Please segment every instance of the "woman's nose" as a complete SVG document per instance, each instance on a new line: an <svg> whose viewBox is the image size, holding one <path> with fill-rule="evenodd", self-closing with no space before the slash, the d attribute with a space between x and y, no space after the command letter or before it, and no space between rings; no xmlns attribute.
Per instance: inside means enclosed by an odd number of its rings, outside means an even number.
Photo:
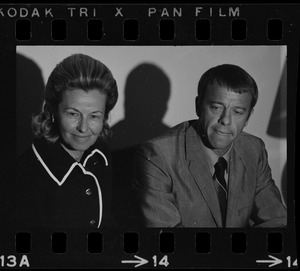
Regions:
<svg viewBox="0 0 300 271"><path fill-rule="evenodd" d="M81 133L85 133L88 129L88 124L86 119L82 118L81 118L78 124L77 128Z"/></svg>

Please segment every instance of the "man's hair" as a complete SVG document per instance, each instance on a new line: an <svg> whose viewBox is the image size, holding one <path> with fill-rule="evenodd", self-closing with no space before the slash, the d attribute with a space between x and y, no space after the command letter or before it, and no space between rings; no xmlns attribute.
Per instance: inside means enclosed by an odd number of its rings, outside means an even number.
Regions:
<svg viewBox="0 0 300 271"><path fill-rule="evenodd" d="M226 87L230 91L237 93L249 93L252 98L250 108L251 110L255 105L258 98L258 90L257 85L254 79L244 70L240 67L235 65L229 64L224 64L222 65L216 66L206 71L202 76L198 84L198 100L202 101L207 90L208 86L215 83L222 87Z"/></svg>
<svg viewBox="0 0 300 271"><path fill-rule="evenodd" d="M112 135L107 121L110 110L112 110L116 103L118 98L117 84L110 71L103 63L89 56L82 54L75 54L66 58L55 67L48 79L43 95L44 100L41 113L33 118L32 123L33 132L35 137L43 137L49 141L54 142L58 139L60 135L57 121L52 122L57 114L58 106L62 101L64 92L76 89L80 89L85 91L96 90L106 95L106 106L103 127L100 136L104 139Z"/></svg>

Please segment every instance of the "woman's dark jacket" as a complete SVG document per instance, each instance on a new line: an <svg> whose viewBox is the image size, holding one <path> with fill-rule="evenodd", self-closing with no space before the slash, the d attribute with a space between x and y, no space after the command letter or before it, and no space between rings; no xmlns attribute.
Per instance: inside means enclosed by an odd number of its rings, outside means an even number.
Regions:
<svg viewBox="0 0 300 271"><path fill-rule="evenodd" d="M29 150L26 151L18 160L16 194L16 212L17 222L20 228L95 228L110 227L112 222L110 209L111 189L112 183L111 160L107 146L99 140L85 152L79 162L73 159L64 149L59 142L54 143L50 143L44 139L36 139Z"/></svg>

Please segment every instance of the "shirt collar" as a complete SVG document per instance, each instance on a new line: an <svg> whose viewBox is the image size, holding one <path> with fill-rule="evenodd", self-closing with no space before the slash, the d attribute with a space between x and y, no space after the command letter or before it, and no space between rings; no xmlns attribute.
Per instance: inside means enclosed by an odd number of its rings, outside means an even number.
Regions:
<svg viewBox="0 0 300 271"><path fill-rule="evenodd" d="M94 145L84 152L81 162L77 162L60 144L59 139L56 143L51 143L44 139L39 138L34 140L32 147L33 151L37 158L40 162L51 178L60 186L64 183L75 167L78 166L85 168L90 162L94 163L99 162L99 165L108 166L108 161L107 156L103 150L105 148L103 143L98 139Z"/></svg>

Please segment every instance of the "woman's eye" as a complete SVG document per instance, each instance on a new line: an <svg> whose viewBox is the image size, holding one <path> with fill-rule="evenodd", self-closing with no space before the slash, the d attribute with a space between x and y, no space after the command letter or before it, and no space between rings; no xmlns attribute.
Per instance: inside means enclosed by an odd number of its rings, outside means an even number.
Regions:
<svg viewBox="0 0 300 271"><path fill-rule="evenodd" d="M102 115L91 115L90 118L92 121L101 121L103 117Z"/></svg>

